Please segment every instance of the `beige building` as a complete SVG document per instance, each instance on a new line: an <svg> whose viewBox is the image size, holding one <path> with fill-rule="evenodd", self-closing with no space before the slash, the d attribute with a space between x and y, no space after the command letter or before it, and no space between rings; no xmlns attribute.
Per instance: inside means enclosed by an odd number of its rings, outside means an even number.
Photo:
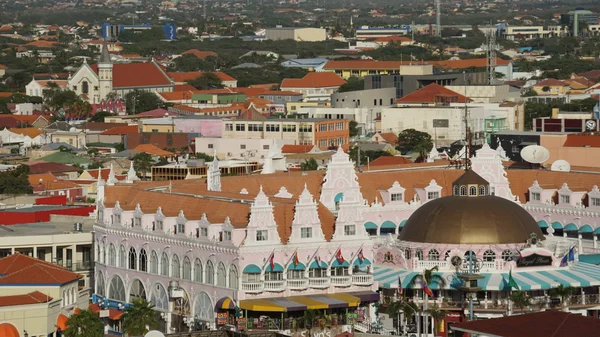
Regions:
<svg viewBox="0 0 600 337"><path fill-rule="evenodd" d="M325 41L327 38L327 34L325 29L319 28L307 28L285 27L277 27L273 28L266 28L266 39L271 40L285 40L289 39L301 42L312 42Z"/></svg>
<svg viewBox="0 0 600 337"><path fill-rule="evenodd" d="M501 103L507 101L509 92L509 85L466 85L468 86L460 85L449 85L444 87L446 88L460 94L470 98L473 102L480 103Z"/></svg>
<svg viewBox="0 0 600 337"><path fill-rule="evenodd" d="M74 131L56 131L50 134L50 141L53 143L66 143L74 147L79 148L86 148L86 135L84 132Z"/></svg>

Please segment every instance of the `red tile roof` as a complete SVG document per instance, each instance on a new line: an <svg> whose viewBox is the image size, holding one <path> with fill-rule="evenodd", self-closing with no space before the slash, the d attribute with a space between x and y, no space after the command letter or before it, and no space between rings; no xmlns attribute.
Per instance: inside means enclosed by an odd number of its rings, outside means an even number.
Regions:
<svg viewBox="0 0 600 337"><path fill-rule="evenodd" d="M372 161L368 164L372 167L375 166L388 166L395 165L412 164L414 163L410 160L404 157L398 156L382 156Z"/></svg>
<svg viewBox="0 0 600 337"><path fill-rule="evenodd" d="M65 284L82 278L82 275L70 271L64 268L45 261L22 254L17 253L0 259L0 285L9 285L36 284L40 285L45 284Z"/></svg>
<svg viewBox="0 0 600 337"><path fill-rule="evenodd" d="M273 96L302 96L302 93L291 91L279 91L275 90L273 91L266 91L259 94L259 96L264 96L268 95Z"/></svg>
<svg viewBox="0 0 600 337"><path fill-rule="evenodd" d="M42 183L42 184L49 181L53 181L57 179L53 174L49 173L43 173L41 174L29 174L28 176L28 180L31 186L36 186L40 184L40 178Z"/></svg>
<svg viewBox="0 0 600 337"><path fill-rule="evenodd" d="M196 49L191 49L180 54L182 55L186 55L190 54L195 56L200 59L205 59L210 56L218 56L218 54L214 52L210 51L200 51Z"/></svg>
<svg viewBox="0 0 600 337"><path fill-rule="evenodd" d="M551 78L536 83L534 86L568 86L568 83L567 83L563 81Z"/></svg>
<svg viewBox="0 0 600 337"><path fill-rule="evenodd" d="M138 133L138 126L136 125L131 126L127 125L128 126L120 126L111 128L101 133L101 135L125 135L131 133Z"/></svg>
<svg viewBox="0 0 600 337"><path fill-rule="evenodd" d="M336 74L331 72L312 72L307 74L301 79L297 79L289 78L283 79L281 84L281 88L315 88L334 87L338 87L346 83L346 81Z"/></svg>
<svg viewBox="0 0 600 337"><path fill-rule="evenodd" d="M566 136L567 138L563 146L566 147L600 147L600 135L583 135L571 134Z"/></svg>
<svg viewBox="0 0 600 337"><path fill-rule="evenodd" d="M307 153L311 151L315 146L313 145L295 145L287 144L282 146L281 152L284 154L290 154Z"/></svg>
<svg viewBox="0 0 600 337"><path fill-rule="evenodd" d="M155 109L139 113L132 116L149 117L164 117L165 115L166 114L178 116L179 114L173 112L165 109L157 108L159 109Z"/></svg>
<svg viewBox="0 0 600 337"><path fill-rule="evenodd" d="M562 311L552 310L547 311L518 315L489 319L477 320L465 323L460 323L453 326L461 331L470 333L472 335L476 334L489 335L508 337L547 337L551 336L562 337L589 336L597 336L600 329L600 320L580 315Z"/></svg>
<svg viewBox="0 0 600 337"><path fill-rule="evenodd" d="M173 153L162 149L152 144L141 144L134 148L135 151L142 152L157 156L170 156L174 155Z"/></svg>
<svg viewBox="0 0 600 337"><path fill-rule="evenodd" d="M53 298L49 296L38 291L36 291L26 294L18 295L0 296L0 307L22 305L37 304L50 302Z"/></svg>
<svg viewBox="0 0 600 337"><path fill-rule="evenodd" d="M263 93L268 91L268 89L267 88L257 87L239 87L235 88L230 88L235 92L242 93L246 95L246 97L256 97Z"/></svg>
<svg viewBox="0 0 600 337"><path fill-rule="evenodd" d="M389 143L394 145L398 143L398 137L395 133L391 132L385 132L383 133L379 133L379 136Z"/></svg>
<svg viewBox="0 0 600 337"><path fill-rule="evenodd" d="M188 81L193 80L206 74L206 72L197 71L195 72L168 72L167 74L175 83L180 83ZM216 76L222 81L235 81L234 78L222 72L210 72Z"/></svg>
<svg viewBox="0 0 600 337"><path fill-rule="evenodd" d="M193 91L177 91L173 92L165 92L157 93L166 101L176 101L191 100L194 93Z"/></svg>
<svg viewBox="0 0 600 337"><path fill-rule="evenodd" d="M193 91L197 89L191 85L187 84L176 84L174 87L173 91L175 92L186 91Z"/></svg>
<svg viewBox="0 0 600 337"><path fill-rule="evenodd" d="M131 87L154 86L167 86L172 84L170 79L157 64L150 62L152 63L139 63L117 64L113 64L113 88ZM92 70L98 73L98 65L91 65Z"/></svg>
<svg viewBox="0 0 600 337"><path fill-rule="evenodd" d="M41 161L37 161L35 162L27 162L22 164L30 166L30 173L45 173L49 172L53 173L68 172L76 172L79 170L72 166L57 163Z"/></svg>
<svg viewBox="0 0 600 337"><path fill-rule="evenodd" d="M448 102L459 103L463 103L471 101L470 99L460 94L455 92L435 83L432 83L412 93L400 98L395 101L398 103L434 103L442 101Z"/></svg>
<svg viewBox="0 0 600 337"><path fill-rule="evenodd" d="M112 320L119 320L124 313L123 311L114 309L108 309L109 311L109 315L108 317ZM100 308L98 304L89 304L89 309L94 313L99 313L102 309Z"/></svg>

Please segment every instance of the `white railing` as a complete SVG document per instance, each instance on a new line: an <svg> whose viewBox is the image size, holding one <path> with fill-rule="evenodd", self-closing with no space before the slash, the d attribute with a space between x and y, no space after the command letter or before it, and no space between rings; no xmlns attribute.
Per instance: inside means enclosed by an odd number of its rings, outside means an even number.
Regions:
<svg viewBox="0 0 600 337"><path fill-rule="evenodd" d="M323 277L319 278L309 278L309 287L314 288L328 288L330 285L330 279L326 277Z"/></svg>
<svg viewBox="0 0 600 337"><path fill-rule="evenodd" d="M307 279L288 279L287 281L287 285L289 289L298 290L303 290L308 288L309 284L309 280Z"/></svg>
<svg viewBox="0 0 600 337"><path fill-rule="evenodd" d="M356 275L352 275L352 284L355 285L372 285L373 283L373 275L371 274L354 274Z"/></svg>
<svg viewBox="0 0 600 337"><path fill-rule="evenodd" d="M264 284L264 290L267 291L272 291L277 292L284 291L286 287L286 281L282 280L278 280L280 281L265 281Z"/></svg>
<svg viewBox="0 0 600 337"><path fill-rule="evenodd" d="M251 293L258 293L263 292L264 286L262 282L242 282L242 289L244 292Z"/></svg>
<svg viewBox="0 0 600 337"><path fill-rule="evenodd" d="M342 287L346 287L351 285L351 276L332 276L331 279L331 283L333 286Z"/></svg>
<svg viewBox="0 0 600 337"><path fill-rule="evenodd" d="M440 269L444 268L448 265L446 261L432 260L419 260L418 263L418 268L421 269L430 269L434 267L438 267Z"/></svg>

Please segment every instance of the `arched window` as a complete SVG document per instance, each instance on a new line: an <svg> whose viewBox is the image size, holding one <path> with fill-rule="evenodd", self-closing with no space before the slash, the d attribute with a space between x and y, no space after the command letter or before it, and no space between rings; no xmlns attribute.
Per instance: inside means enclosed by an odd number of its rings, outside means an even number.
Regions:
<svg viewBox="0 0 600 337"><path fill-rule="evenodd" d="M138 267L140 271L147 272L147 254L145 250L143 248L140 250L139 257Z"/></svg>
<svg viewBox="0 0 600 337"><path fill-rule="evenodd" d="M225 267L223 263L219 263L217 271L217 285L221 287L226 287L226 282L227 280L226 275L226 271Z"/></svg>
<svg viewBox="0 0 600 337"><path fill-rule="evenodd" d="M511 250L504 250L501 256L504 261L511 261L513 258L513 251Z"/></svg>
<svg viewBox="0 0 600 337"><path fill-rule="evenodd" d="M119 267L123 268L127 268L127 264L126 262L127 258L125 248L122 244L119 249Z"/></svg>
<svg viewBox="0 0 600 337"><path fill-rule="evenodd" d="M386 252L384 255L384 261L389 262L393 262L393 256L391 252Z"/></svg>
<svg viewBox="0 0 600 337"><path fill-rule="evenodd" d="M439 252L435 249L430 249L428 253L428 260L432 260L435 261L439 260Z"/></svg>
<svg viewBox="0 0 600 337"><path fill-rule="evenodd" d="M158 274L158 257L156 252L154 251L152 251L150 261L150 273L154 274Z"/></svg>
<svg viewBox="0 0 600 337"><path fill-rule="evenodd" d="M161 275L165 276L169 276L169 260L167 254L163 252L161 258Z"/></svg>
<svg viewBox="0 0 600 337"><path fill-rule="evenodd" d="M423 253L422 249L416 249L415 252L415 257L420 260L423 260Z"/></svg>
<svg viewBox="0 0 600 337"><path fill-rule="evenodd" d="M211 261L207 261L206 266L206 272L205 283L207 284L214 285L214 269L213 265Z"/></svg>
<svg viewBox="0 0 600 337"><path fill-rule="evenodd" d="M192 281L191 280L191 275L192 269L190 260L187 256L184 258L183 265L183 279Z"/></svg>
<svg viewBox="0 0 600 337"><path fill-rule="evenodd" d="M180 261L177 255L174 254L172 258L171 273L171 277L176 278L180 278L180 270L181 272L180 265Z"/></svg>
<svg viewBox="0 0 600 337"><path fill-rule="evenodd" d="M476 259L476 255L473 251L469 250L465 252L464 257L466 261L472 261Z"/></svg>
<svg viewBox="0 0 600 337"><path fill-rule="evenodd" d="M463 186L460 186L460 195L462 196L466 196L467 194L467 187L465 185L461 185Z"/></svg>
<svg viewBox="0 0 600 337"><path fill-rule="evenodd" d="M194 264L194 281L202 283L203 281L203 267L201 262L200 259L196 258Z"/></svg>
<svg viewBox="0 0 600 337"><path fill-rule="evenodd" d="M109 246L109 250L108 254L109 258L109 265L114 267L118 266L116 264L116 250L115 246L111 243Z"/></svg>
<svg viewBox="0 0 600 337"><path fill-rule="evenodd" d="M231 265L229 269L229 288L234 289L238 289L238 281L239 277L238 275L237 268L234 266L236 265Z"/></svg>
<svg viewBox="0 0 600 337"><path fill-rule="evenodd" d="M125 302L126 299L125 290L124 284L122 280L119 276L114 276L110 283L109 287L108 296L110 299L118 301Z"/></svg>
<svg viewBox="0 0 600 337"><path fill-rule="evenodd" d="M444 258L444 260L447 260L448 259L450 255L450 251L448 249L445 253Z"/></svg>
<svg viewBox="0 0 600 337"><path fill-rule="evenodd" d="M459 189L458 185L455 185L453 188L453 195L458 196L459 194Z"/></svg>
<svg viewBox="0 0 600 337"><path fill-rule="evenodd" d="M89 85L87 81L83 81L85 82L82 82L82 93L84 94L88 94L89 92Z"/></svg>
<svg viewBox="0 0 600 337"><path fill-rule="evenodd" d="M405 252L405 259L410 259L412 255L411 254L411 250L410 248L406 248L404 254Z"/></svg>
<svg viewBox="0 0 600 337"><path fill-rule="evenodd" d="M103 274L100 272L98 272L96 278L96 294L97 294L104 297L105 295L105 283Z"/></svg>
<svg viewBox="0 0 600 337"><path fill-rule="evenodd" d="M129 254L129 269L133 270L137 270L137 255L136 251L134 247L130 247Z"/></svg>
<svg viewBox="0 0 600 337"><path fill-rule="evenodd" d="M472 196L476 196L477 194L477 190L476 186L470 186L469 191L469 195Z"/></svg>
<svg viewBox="0 0 600 337"><path fill-rule="evenodd" d="M479 188L479 194L480 196L484 196L487 195L486 191L486 187L484 185L480 185Z"/></svg>
<svg viewBox="0 0 600 337"><path fill-rule="evenodd" d="M487 250L484 252L483 259L483 260L488 262L492 262L495 260L496 256L495 252L491 250Z"/></svg>

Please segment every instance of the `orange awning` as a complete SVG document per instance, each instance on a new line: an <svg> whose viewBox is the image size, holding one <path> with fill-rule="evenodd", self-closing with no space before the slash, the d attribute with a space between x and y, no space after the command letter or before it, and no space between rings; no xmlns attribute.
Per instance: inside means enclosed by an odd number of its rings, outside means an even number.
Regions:
<svg viewBox="0 0 600 337"><path fill-rule="evenodd" d="M68 326L67 323L68 319L65 315L61 314L60 313L57 319L56 326L62 330L60 331L64 331L66 330Z"/></svg>

